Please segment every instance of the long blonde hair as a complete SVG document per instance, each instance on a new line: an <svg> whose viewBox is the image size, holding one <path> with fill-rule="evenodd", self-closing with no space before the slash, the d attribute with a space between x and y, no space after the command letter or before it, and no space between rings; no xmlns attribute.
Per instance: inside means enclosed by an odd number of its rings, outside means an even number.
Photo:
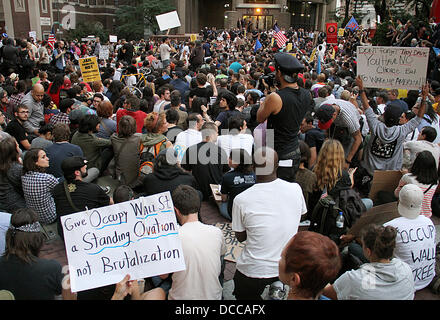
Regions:
<svg viewBox="0 0 440 320"><path fill-rule="evenodd" d="M333 139L327 139L323 144L320 150L318 155L317 162L313 170L315 172L317 179L317 185L320 190L323 190L325 186L329 190L333 189L333 188L342 175L342 171L345 160L345 155L344 150L340 141Z"/></svg>

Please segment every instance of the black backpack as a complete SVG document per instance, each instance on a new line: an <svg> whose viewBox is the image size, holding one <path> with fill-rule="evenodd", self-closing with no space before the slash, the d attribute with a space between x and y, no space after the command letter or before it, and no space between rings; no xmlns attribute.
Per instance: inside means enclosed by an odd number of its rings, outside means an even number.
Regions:
<svg viewBox="0 0 440 320"><path fill-rule="evenodd" d="M336 201L329 195L327 197L321 198L315 206L313 210L311 218L311 222L308 230L319 233L323 235L327 236L337 244L339 244L340 240L340 236L346 233L351 226L351 220L347 213L346 213L341 209ZM344 224L343 228L338 228L336 225L336 219L341 211L343 214L344 220Z"/></svg>

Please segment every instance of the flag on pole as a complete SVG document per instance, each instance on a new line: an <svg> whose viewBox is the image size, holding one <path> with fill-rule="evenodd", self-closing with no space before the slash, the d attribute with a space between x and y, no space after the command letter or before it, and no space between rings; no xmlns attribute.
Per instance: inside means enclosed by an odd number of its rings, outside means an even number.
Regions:
<svg viewBox="0 0 440 320"><path fill-rule="evenodd" d="M278 26L275 25L274 28L275 33L274 36L277 41L277 45L279 48L283 48L285 45L288 39L287 38L278 27Z"/></svg>
<svg viewBox="0 0 440 320"><path fill-rule="evenodd" d="M52 33L51 33L48 38L48 43L52 50L54 50L54 45L56 41L55 35Z"/></svg>
<svg viewBox="0 0 440 320"><path fill-rule="evenodd" d="M352 32L360 28L359 27L359 26L355 18L354 19L353 15L347 24L345 28L346 29L348 29L352 31Z"/></svg>
<svg viewBox="0 0 440 320"><path fill-rule="evenodd" d="M260 41L259 40L258 38L256 41L256 43L254 49L254 53L258 51L258 50L262 48L262 45Z"/></svg>
<svg viewBox="0 0 440 320"><path fill-rule="evenodd" d="M321 60L319 56L318 55L317 62L317 66L316 71L318 75L321 73Z"/></svg>

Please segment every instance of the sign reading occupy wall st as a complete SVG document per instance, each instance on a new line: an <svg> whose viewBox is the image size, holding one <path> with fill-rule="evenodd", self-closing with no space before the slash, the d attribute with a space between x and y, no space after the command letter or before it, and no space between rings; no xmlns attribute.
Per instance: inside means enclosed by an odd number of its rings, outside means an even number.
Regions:
<svg viewBox="0 0 440 320"><path fill-rule="evenodd" d="M130 274L131 279L138 279L185 270L185 264L180 240L178 236L178 226L170 193L162 193L100 208L93 209L60 217L64 233L65 245L69 267L69 272L72 292L76 292L118 283L125 275Z"/></svg>
<svg viewBox="0 0 440 320"><path fill-rule="evenodd" d="M415 47L394 47L372 46L357 46L357 75L360 75L363 80L364 86L368 88L387 88L398 89L419 90L426 81L429 52L429 48Z"/></svg>

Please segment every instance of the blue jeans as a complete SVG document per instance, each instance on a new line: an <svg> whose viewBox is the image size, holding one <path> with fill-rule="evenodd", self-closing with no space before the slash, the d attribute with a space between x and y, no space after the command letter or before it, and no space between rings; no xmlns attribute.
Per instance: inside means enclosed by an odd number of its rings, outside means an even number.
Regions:
<svg viewBox="0 0 440 320"><path fill-rule="evenodd" d="M367 211L371 209L373 206L373 201L371 199L367 198L363 198L361 199L364 204L366 207Z"/></svg>
<svg viewBox="0 0 440 320"><path fill-rule="evenodd" d="M219 207L219 211L221 215L222 216L230 221L232 220L232 218L228 210L228 203L227 201L225 202L220 202Z"/></svg>

